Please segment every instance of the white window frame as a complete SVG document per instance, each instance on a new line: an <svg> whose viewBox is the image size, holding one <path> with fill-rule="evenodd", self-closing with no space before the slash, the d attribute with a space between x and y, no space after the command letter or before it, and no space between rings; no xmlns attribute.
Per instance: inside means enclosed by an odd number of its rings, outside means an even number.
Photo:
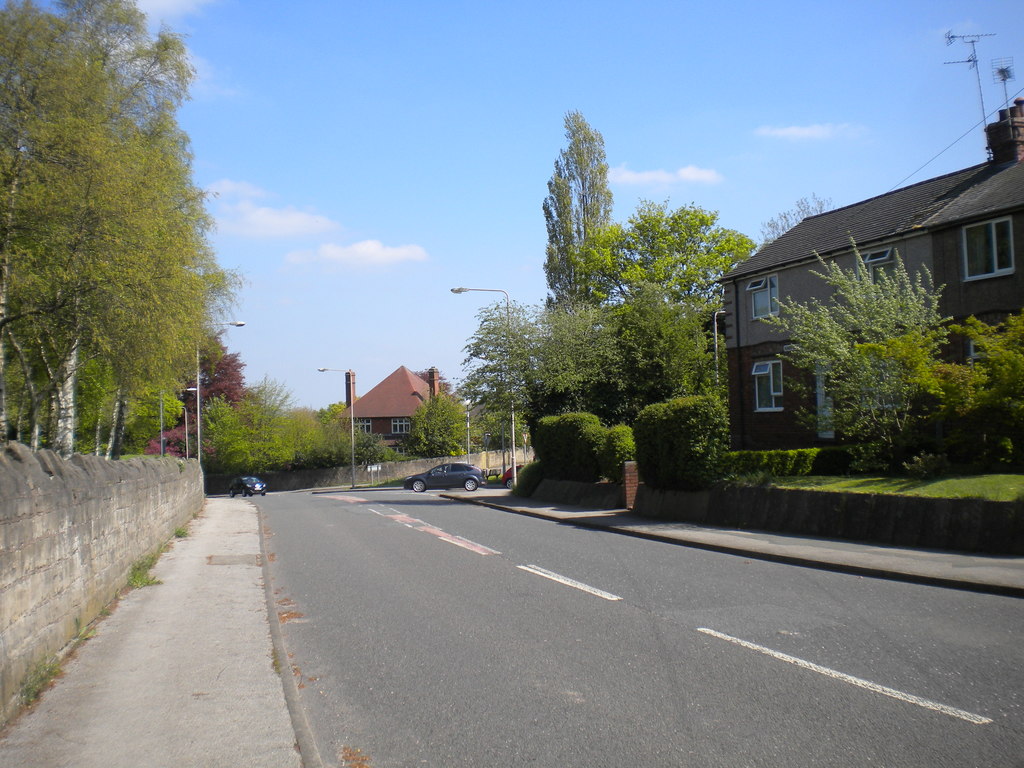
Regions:
<svg viewBox="0 0 1024 768"><path fill-rule="evenodd" d="M881 268L892 267L896 264L891 247L886 249L873 252L863 257L863 262L869 276L873 282L877 282L879 272L875 272Z"/></svg>
<svg viewBox="0 0 1024 768"><path fill-rule="evenodd" d="M783 410L783 387L782 364L779 359L755 362L751 371L754 382L754 412L777 412ZM763 406L760 399L761 385L762 380L768 380L768 394L772 402L772 406Z"/></svg>
<svg viewBox="0 0 1024 768"><path fill-rule="evenodd" d="M393 417L391 420L391 430L392 434L408 434L411 430L411 421L410 417Z"/></svg>
<svg viewBox="0 0 1024 768"><path fill-rule="evenodd" d="M372 418L358 417L355 420L355 429L368 434L372 434Z"/></svg>
<svg viewBox="0 0 1024 768"><path fill-rule="evenodd" d="M1015 268L1012 217L1003 217L961 227L961 237L963 256L963 281L970 281L990 278L1014 273ZM971 264L969 249L969 232L984 227L986 230L986 239L989 253L984 254L987 265L992 268L988 271L970 274ZM1008 265L999 266L999 258L997 230L1001 225L1006 227L1006 239L1008 247Z"/></svg>
<svg viewBox="0 0 1024 768"><path fill-rule="evenodd" d="M778 276L773 274L751 282L747 286L746 290L751 295L751 315L753 319L761 319L779 314L778 293ZM767 294L768 311L758 313L758 295Z"/></svg>

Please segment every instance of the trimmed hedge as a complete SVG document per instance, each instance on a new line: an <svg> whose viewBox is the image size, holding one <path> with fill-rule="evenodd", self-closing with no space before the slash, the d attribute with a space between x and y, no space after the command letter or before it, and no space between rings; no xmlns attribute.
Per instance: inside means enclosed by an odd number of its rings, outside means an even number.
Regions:
<svg viewBox="0 0 1024 768"><path fill-rule="evenodd" d="M562 415L544 417L539 420L532 434L535 453L543 468L545 477L582 482L596 482L602 476L598 456L604 443L605 429L596 415L587 413L571 413Z"/></svg>
<svg viewBox="0 0 1024 768"><path fill-rule="evenodd" d="M724 459L729 447L728 412L724 402L715 396L690 396L648 406L639 415L633 428L636 445L636 457L639 473L647 485L660 490L698 490L708 487L721 476Z"/></svg>
<svg viewBox="0 0 1024 768"><path fill-rule="evenodd" d="M791 450L741 451L728 452L725 456L723 470L733 476L766 473L777 477L812 475L843 475L849 472L852 457L847 449L842 447L829 447Z"/></svg>
<svg viewBox="0 0 1024 768"><path fill-rule="evenodd" d="M635 460L636 448L633 431L628 425L617 425L606 429L603 443L598 457L602 476L615 483L622 484L624 479L624 462Z"/></svg>
<svg viewBox="0 0 1024 768"><path fill-rule="evenodd" d="M544 473L540 463L535 461L525 465L517 471L517 481L512 490L513 495L526 498L531 497L544 478Z"/></svg>

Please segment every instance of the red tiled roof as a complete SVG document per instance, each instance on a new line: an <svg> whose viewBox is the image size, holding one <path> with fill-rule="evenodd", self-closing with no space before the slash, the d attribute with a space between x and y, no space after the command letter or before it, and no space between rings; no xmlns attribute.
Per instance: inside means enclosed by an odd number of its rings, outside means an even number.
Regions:
<svg viewBox="0 0 1024 768"><path fill-rule="evenodd" d="M424 403L429 400L429 387L427 382L405 367L401 366L356 401L351 413L357 418L405 417L410 416ZM350 415L346 409L345 416Z"/></svg>

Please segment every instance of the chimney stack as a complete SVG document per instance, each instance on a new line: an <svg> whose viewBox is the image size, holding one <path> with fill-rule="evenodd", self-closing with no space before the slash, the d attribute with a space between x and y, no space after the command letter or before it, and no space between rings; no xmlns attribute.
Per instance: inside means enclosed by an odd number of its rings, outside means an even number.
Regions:
<svg viewBox="0 0 1024 768"><path fill-rule="evenodd" d="M986 126L986 136L992 163L1000 164L1024 161L1024 98L1018 97L1014 102L1013 106L999 111L999 121Z"/></svg>
<svg viewBox="0 0 1024 768"><path fill-rule="evenodd" d="M440 393L440 377L438 369L435 367L431 367L428 371L428 377L427 381L429 389L430 398L433 399L437 397Z"/></svg>
<svg viewBox="0 0 1024 768"><path fill-rule="evenodd" d="M345 374L345 400L347 408L351 408L356 400L356 378L354 370L348 370Z"/></svg>

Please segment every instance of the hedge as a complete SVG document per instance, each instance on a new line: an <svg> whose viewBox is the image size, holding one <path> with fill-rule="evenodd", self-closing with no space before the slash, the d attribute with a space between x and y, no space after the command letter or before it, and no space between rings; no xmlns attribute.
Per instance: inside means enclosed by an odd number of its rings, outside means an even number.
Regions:
<svg viewBox="0 0 1024 768"><path fill-rule="evenodd" d="M737 476L764 473L779 477L810 475L843 475L849 472L851 461L851 456L848 450L842 447L817 448L786 450L740 451L728 452L724 458L724 471L730 475Z"/></svg>
<svg viewBox="0 0 1024 768"><path fill-rule="evenodd" d="M532 434L535 453L543 468L544 476L548 478L584 482L596 482L601 476L598 456L604 443L605 429L596 415L587 413L572 413L556 416L548 416L540 419Z"/></svg>
<svg viewBox="0 0 1024 768"><path fill-rule="evenodd" d="M727 407L719 398L712 396L690 396L648 406L639 415L633 427L636 444L636 457L639 473L646 485L659 490L698 490L707 487L721 476L723 463L729 444Z"/></svg>

